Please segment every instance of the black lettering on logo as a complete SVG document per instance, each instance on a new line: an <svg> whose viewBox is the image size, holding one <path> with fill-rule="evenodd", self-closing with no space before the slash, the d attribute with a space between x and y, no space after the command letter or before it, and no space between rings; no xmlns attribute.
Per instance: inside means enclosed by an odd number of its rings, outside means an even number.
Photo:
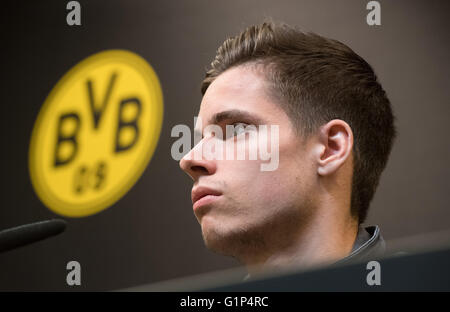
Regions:
<svg viewBox="0 0 450 312"><path fill-rule="evenodd" d="M121 101L119 105L118 120L118 125L116 133L116 137L115 152L117 153L125 151L129 149L137 142L139 135L139 129L137 123L139 117L141 112L141 101L137 98L129 98ZM132 140L127 144L120 144L120 137L121 131L125 128L132 128L135 134ZM123 120L123 112L126 105L134 105L138 108L134 119L127 121Z"/></svg>
<svg viewBox="0 0 450 312"><path fill-rule="evenodd" d="M81 121L77 113L71 112L72 113L67 113L60 116L58 123L57 132L57 139L54 151L54 167L58 167L62 165L65 165L72 161L76 154L78 150L78 144L76 138L76 136L79 130ZM71 144L72 146L72 152L69 156L64 159L61 158L60 152L60 148L62 143ZM69 122L71 118L76 124L73 133L69 134L63 134L62 131L63 125L65 122Z"/></svg>

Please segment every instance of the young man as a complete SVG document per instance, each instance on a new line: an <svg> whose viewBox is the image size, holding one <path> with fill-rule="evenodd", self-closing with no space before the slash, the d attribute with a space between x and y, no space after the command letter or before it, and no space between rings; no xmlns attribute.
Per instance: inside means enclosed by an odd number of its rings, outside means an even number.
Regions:
<svg viewBox="0 0 450 312"><path fill-rule="evenodd" d="M207 247L222 254L233 256L246 265L251 274L262 269L273 269L290 266L307 266L337 262L352 258L367 259L378 256L383 252L384 244L378 226L363 228L362 225L382 172L386 165L396 132L391 106L370 65L344 44L312 33L305 33L285 25L264 23L250 27L236 37L227 39L218 50L202 84L202 100L196 130L202 132L202 139L180 162L180 166L194 181L192 193L194 213L201 226L204 241ZM195 157L196 150L201 156L206 144L218 140L248 149L250 145L244 141L251 133L260 131L259 125L277 125L279 132L277 143L279 158L276 170L260 170L265 160ZM226 126L244 127L248 125L257 126L231 135L220 137L204 131L209 125L217 125L225 131Z"/></svg>

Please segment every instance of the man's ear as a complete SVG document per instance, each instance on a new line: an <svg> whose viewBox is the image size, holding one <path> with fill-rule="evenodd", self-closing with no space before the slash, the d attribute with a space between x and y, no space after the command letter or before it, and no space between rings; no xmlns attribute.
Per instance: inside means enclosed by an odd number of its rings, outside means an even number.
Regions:
<svg viewBox="0 0 450 312"><path fill-rule="evenodd" d="M338 119L334 119L321 127L319 131L319 152L317 160L318 162L318 174L323 176L332 174L338 170L343 165L348 158L349 160L353 147L353 133L349 125L345 121Z"/></svg>

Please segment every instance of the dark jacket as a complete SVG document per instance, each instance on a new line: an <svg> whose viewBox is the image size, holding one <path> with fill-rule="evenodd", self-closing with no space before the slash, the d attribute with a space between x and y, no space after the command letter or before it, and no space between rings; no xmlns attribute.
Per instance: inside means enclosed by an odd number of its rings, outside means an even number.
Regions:
<svg viewBox="0 0 450 312"><path fill-rule="evenodd" d="M334 264L338 264L346 262L363 261L367 261L374 260L378 258L382 257L385 252L385 242L380 232L380 228L376 225L374 226L363 227L361 226L359 227L357 236L354 244L352 250L349 255L344 258L339 260Z"/></svg>

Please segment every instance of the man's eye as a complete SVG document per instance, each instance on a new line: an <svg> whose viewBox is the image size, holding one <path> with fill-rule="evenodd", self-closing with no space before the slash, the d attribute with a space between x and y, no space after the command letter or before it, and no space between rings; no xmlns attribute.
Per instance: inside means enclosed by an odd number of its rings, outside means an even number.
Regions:
<svg viewBox="0 0 450 312"><path fill-rule="evenodd" d="M226 125L226 139L227 139L238 136L241 134L245 133L248 129L248 124L240 122L238 122L228 125Z"/></svg>
<svg viewBox="0 0 450 312"><path fill-rule="evenodd" d="M234 123L233 126L233 135L236 136L241 134L245 132L247 124L239 122L240 123Z"/></svg>

